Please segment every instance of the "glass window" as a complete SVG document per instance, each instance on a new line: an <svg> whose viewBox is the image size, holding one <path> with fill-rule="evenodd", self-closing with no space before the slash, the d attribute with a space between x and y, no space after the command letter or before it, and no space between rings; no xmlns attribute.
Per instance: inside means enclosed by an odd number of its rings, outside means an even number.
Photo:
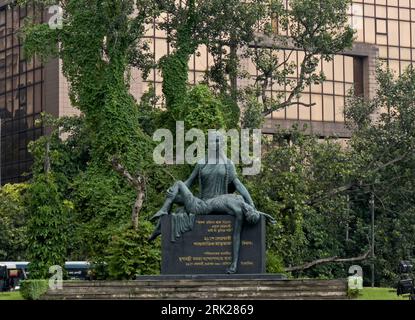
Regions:
<svg viewBox="0 0 415 320"><path fill-rule="evenodd" d="M410 7L410 0L400 0L399 2L399 6L402 7ZM412 0L411 1L412 3Z"/></svg>
<svg viewBox="0 0 415 320"><path fill-rule="evenodd" d="M0 12L0 25L5 25L6 21L6 14L4 9L1 9Z"/></svg>
<svg viewBox="0 0 415 320"><path fill-rule="evenodd" d="M399 12L398 8L393 7L389 7L387 13L388 20L389 19L396 19L396 21L399 17Z"/></svg>
<svg viewBox="0 0 415 320"><path fill-rule="evenodd" d="M367 17L374 17L375 15L374 9L374 5L369 5L365 4L364 7L364 15Z"/></svg>
<svg viewBox="0 0 415 320"><path fill-rule="evenodd" d="M394 59L399 59L399 48L397 47L389 47L389 58Z"/></svg>
<svg viewBox="0 0 415 320"><path fill-rule="evenodd" d="M286 118L288 119L297 120L298 118L298 110L297 105L293 105L286 108Z"/></svg>
<svg viewBox="0 0 415 320"><path fill-rule="evenodd" d="M375 19L371 18L365 18L364 22L365 30L365 42L370 43L375 43L376 40L375 35L376 37L375 23Z"/></svg>
<svg viewBox="0 0 415 320"><path fill-rule="evenodd" d="M27 114L29 115L33 114L34 110L33 105L34 107L34 99L33 90L33 86L28 86L26 90L27 98Z"/></svg>
<svg viewBox="0 0 415 320"><path fill-rule="evenodd" d="M389 45L392 45L399 46L399 26L398 21L393 21L389 20L388 23L388 39Z"/></svg>
<svg viewBox="0 0 415 320"><path fill-rule="evenodd" d="M376 21L376 33L379 34L387 34L387 20L385 19L381 19L377 18Z"/></svg>
<svg viewBox="0 0 415 320"><path fill-rule="evenodd" d="M381 6L377 5L376 8L376 14L377 18L382 18L386 19L387 17L386 11L386 7L385 6ZM377 4L379 4L379 1L377 1Z"/></svg>
<svg viewBox="0 0 415 320"><path fill-rule="evenodd" d="M409 47L411 46L411 40L410 33L408 32L410 29L410 23L408 22L402 22L401 20L400 25L400 46Z"/></svg>
<svg viewBox="0 0 415 320"><path fill-rule="evenodd" d="M0 51L1 51L5 50L6 46L6 41L5 37L1 37L3 38L0 38Z"/></svg>
<svg viewBox="0 0 415 320"><path fill-rule="evenodd" d="M333 96L328 95L324 95L324 101L323 99L324 104L323 109L323 121L334 121L334 101Z"/></svg>
<svg viewBox="0 0 415 320"><path fill-rule="evenodd" d="M344 79L344 69L343 71L344 65L344 61L343 56L336 55L334 58L334 80L337 81L343 81Z"/></svg>
<svg viewBox="0 0 415 320"><path fill-rule="evenodd" d="M36 113L40 113L42 110L42 85L40 84L36 84L34 88L34 112Z"/></svg>
<svg viewBox="0 0 415 320"><path fill-rule="evenodd" d="M311 103L315 103L316 104L312 107L311 108L311 120L316 121L321 121L323 120L322 115L323 111L322 110L322 96L320 95L312 95L311 98Z"/></svg>
<svg viewBox="0 0 415 320"><path fill-rule="evenodd" d="M299 115L299 120L307 121L311 120L310 109L309 107L306 107L302 105L299 105L298 109ZM310 103L310 96L307 94L300 98L300 102L308 104Z"/></svg>
<svg viewBox="0 0 415 320"><path fill-rule="evenodd" d="M408 9L402 9L402 7L399 11L399 18L401 21L404 20L409 21L410 19L410 10Z"/></svg>
<svg viewBox="0 0 415 320"><path fill-rule="evenodd" d="M4 110L6 106L6 102L5 95L3 94L1 95L0 96L0 110Z"/></svg>
<svg viewBox="0 0 415 320"><path fill-rule="evenodd" d="M376 43L379 45L387 45L387 36L385 35L377 35L376 39Z"/></svg>

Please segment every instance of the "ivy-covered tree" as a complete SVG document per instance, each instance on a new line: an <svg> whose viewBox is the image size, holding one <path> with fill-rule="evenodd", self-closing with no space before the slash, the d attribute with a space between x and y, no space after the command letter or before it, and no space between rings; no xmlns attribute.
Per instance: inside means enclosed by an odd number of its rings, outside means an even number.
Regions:
<svg viewBox="0 0 415 320"><path fill-rule="evenodd" d="M138 52L145 29L145 24L152 14L150 2L145 0L91 1L59 1L37 0L35 4L46 5L53 3L61 6L63 10L62 28L51 29L47 23L39 24L27 24L22 31L25 53L29 56L36 55L44 59L55 57L62 59L62 70L69 83L71 104L82 112L91 135L91 157L95 164L110 168L110 158L116 154L128 169L135 172L148 152L149 139L143 134L138 125L137 104L129 92L127 72L130 62L137 59Z"/></svg>
<svg viewBox="0 0 415 320"><path fill-rule="evenodd" d="M58 152L66 160L74 159L74 165L68 161L62 166L54 166L55 179L60 181L72 164L73 174L68 176L63 188L68 191L65 195L73 201L76 210L73 225L74 243L79 245L75 256L92 260L98 260L103 258L112 234L123 224L133 222L136 229L143 203L146 175L151 176L150 183L152 192L147 193L148 198L161 197L158 188L162 189L167 178L164 173L155 172L152 157L153 141L140 128L140 116L137 103L130 93L128 72L131 64L144 67L146 60L146 52L142 40L146 24L153 16L151 1L146 0L88 1L71 0L59 1L38 0L34 1L23 1L19 2L43 6L57 4L62 7L62 28L52 29L47 22L37 25L30 16L21 32L26 56L34 56L46 60L53 57L61 59L63 72L69 83L71 104L82 112L82 118L76 127L69 128L70 138L64 142L59 136L51 142L51 152ZM139 189L129 176L141 180ZM42 183L50 183L52 178L44 179L40 177ZM61 122L56 127L60 130L64 126ZM75 158L71 153L74 149L77 153ZM122 166L122 172L116 170ZM150 209L147 215L153 214Z"/></svg>

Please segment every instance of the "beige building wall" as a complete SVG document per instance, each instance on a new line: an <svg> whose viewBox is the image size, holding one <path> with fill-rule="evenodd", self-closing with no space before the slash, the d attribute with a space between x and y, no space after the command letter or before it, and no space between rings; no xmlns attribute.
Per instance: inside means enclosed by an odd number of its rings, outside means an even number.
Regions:
<svg viewBox="0 0 415 320"><path fill-rule="evenodd" d="M351 134L344 126L343 111L346 97L351 88L359 87L366 98L373 97L376 89L375 66L378 58L398 74L402 73L415 59L415 0L354 0L350 12L350 22L357 31L357 38L353 48L335 56L333 61L321 63L319 67L326 75L327 79L322 85L313 85L306 89L301 97L301 102L317 104L310 108L297 104L275 112L267 118L264 128L265 132L272 132L277 124L287 128L295 123L307 124L310 132L317 133L322 136L335 135L346 138ZM60 60L52 60L42 66L35 60L25 60L17 34L19 28L30 10L15 7L10 9L5 5L14 1L0 0L0 111L11 119L3 122L2 149L11 151L2 153L2 165L3 181L14 181L21 179L21 174L30 170L31 158L27 151L27 143L44 133L41 129L33 127L42 110L58 116L78 114L80 112L71 106L68 95L68 84L62 73ZM189 84L195 84L203 80L205 72L214 61L206 48L201 46L198 51L189 61ZM162 80L158 70L153 70L147 79L143 79L139 70L132 70L131 91L138 101L151 83L155 87L157 95L162 96L161 84ZM156 20L147 30L146 36L156 61L173 50L167 44L166 35L158 29ZM241 62L250 75L255 76L256 70L252 62L245 60ZM271 84L267 91L270 96L286 91L285 89ZM291 56L291 61L300 61L303 53L296 50ZM238 81L241 88L253 82L253 78ZM288 55L289 49L279 51L281 58ZM43 21L47 21L48 15L43 12ZM162 98L159 107L163 106Z"/></svg>
<svg viewBox="0 0 415 320"><path fill-rule="evenodd" d="M398 74L412 63L415 52L415 0L356 0L350 9L350 22L357 31L357 37L353 48L335 56L332 62L321 62L319 69L325 73L327 79L323 84L311 86L304 91L300 101L306 103L317 103L312 108L306 107L299 104L288 107L273 113L266 121L265 130L271 132L277 123L286 128L294 123L307 123L312 130L323 135L337 135L343 137L350 136L350 132L344 128L344 118L343 114L345 101L350 89L354 88L356 84L361 82L362 92L366 98L372 98L376 90L375 69L378 58ZM206 69L213 62L205 47L200 47L198 53L191 58L189 64L189 83L194 84L202 80ZM156 23L148 28L147 37L156 60L169 52L165 34L156 28ZM132 91L138 100L150 82L155 86L157 95L161 95L161 78L158 70L153 70L148 79L141 82L138 75L133 81ZM248 60L243 60L242 65L253 77L256 73L255 66ZM271 86L268 89L270 96L286 91L284 87ZM300 61L303 53L296 51L291 56L290 61ZM253 78L239 81L239 86L243 86L253 82ZM287 56L291 50L280 50L281 59Z"/></svg>

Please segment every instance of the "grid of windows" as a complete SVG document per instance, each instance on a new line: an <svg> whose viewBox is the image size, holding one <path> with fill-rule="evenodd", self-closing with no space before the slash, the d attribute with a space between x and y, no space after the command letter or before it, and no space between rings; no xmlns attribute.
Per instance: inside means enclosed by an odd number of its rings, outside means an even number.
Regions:
<svg viewBox="0 0 415 320"><path fill-rule="evenodd" d="M271 118L281 120L319 121L340 123L344 123L344 106L349 92L353 87L359 94L363 94L363 64L360 64L360 68L355 67L361 62L359 58L346 55L335 55L332 61L325 61L321 60L316 72L323 72L327 79L321 84L317 85L313 84L308 87L306 87L298 101L308 105L313 104L312 108L300 104L295 104L278 111L272 113ZM286 57L290 57L286 64L295 62L298 67L303 59L304 53L300 51L284 50L280 54L279 61L284 61ZM268 89L270 96L290 91L290 88L282 87L274 87L272 84ZM289 30L284 31L278 23L278 17L272 21L272 26L276 33L289 36ZM296 80L300 71L298 70L290 78ZM285 6L289 7L289 1L285 0ZM351 10L352 16L355 10ZM359 84L356 88L357 83Z"/></svg>
<svg viewBox="0 0 415 320"><path fill-rule="evenodd" d="M23 172L29 172L32 160L27 151L27 143L43 134L41 129L34 128L34 122L42 110L43 74L43 66L35 60L28 61L24 59L17 32L26 16L33 14L33 9L16 7L9 9L5 6L0 8L0 115L2 122L1 146L3 151L1 155L2 182L19 181ZM399 74L415 59L415 0L354 0L350 12L350 23L357 29L357 42L376 45L379 49L379 57ZM361 57L346 55L336 55L333 61L320 63L319 69L326 75L326 80L323 84L307 87L299 101L306 104L315 103L314 107L306 107L301 104L296 104L273 113L270 117L274 119L289 120L320 121L343 124L343 108L348 91L353 87L359 94L363 94L364 82L363 72L364 64ZM207 68L213 64L213 59L205 46L201 46L196 54L192 56L189 62L189 84L195 84L203 80ZM149 27L146 37L150 44L156 61L172 50L167 41L165 33L157 27L157 20ZM131 87L133 95L139 98L151 82L155 88L157 96L162 96L162 79L159 70L154 69L145 81L138 72L134 72ZM253 82L257 72L251 61L243 61L244 67L253 78L238 82L241 86ZM269 96L285 92L286 88L271 83L267 91ZM290 61L301 61L303 53L295 50L290 56ZM291 50L279 50L282 57L290 55ZM273 21L276 32L280 32L276 20ZM293 75L294 80L299 71Z"/></svg>
<svg viewBox="0 0 415 320"><path fill-rule="evenodd" d="M362 42L376 44L379 48L379 58L383 60L390 68L398 73L402 73L404 69L410 65L415 57L415 0L354 0L353 3L354 10L352 12L352 17L357 23L357 41Z"/></svg>
<svg viewBox="0 0 415 320"><path fill-rule="evenodd" d="M354 61L353 57L340 55L336 55L332 62L320 61L317 71L324 71L326 79L322 84L316 85L312 85L306 88L298 101L302 103L290 106L272 113L270 117L274 119L300 120L307 121L317 121L344 122L343 109L347 95L350 90L353 86L355 81L354 70ZM301 51L295 50L279 50L278 55L279 62L287 60L287 64L294 62L299 66L305 54ZM288 98L290 88L271 83L268 87L267 92L268 96L275 98L285 93ZM243 64L247 67L248 72L253 76L249 82L254 83L254 80L258 73L253 64L247 61ZM289 79L296 80L299 74L299 67ZM308 105L313 104L312 108L302 104Z"/></svg>
<svg viewBox="0 0 415 320"><path fill-rule="evenodd" d="M38 138L42 133L42 129L34 126L35 120L39 117L42 110L42 97L43 67L36 59L25 60L20 40L18 36L18 29L22 26L27 15L33 15L33 8L29 7L3 6L0 10L0 98L1 134L1 184L25 180L25 173L29 173L32 163L32 158L27 149L28 142Z"/></svg>
<svg viewBox="0 0 415 320"><path fill-rule="evenodd" d="M357 31L357 37L356 41L376 45L379 49L379 58L384 61L399 74L415 59L415 0L354 0L350 12L350 22ZM343 114L345 100L349 90L354 86L357 94L363 94L363 65L361 57L344 55L337 55L332 62L321 62L319 67L326 76L326 81L320 85L313 85L306 89L299 101L305 103L317 103L311 108L298 104L294 105L273 113L271 117L277 119L302 120L332 122L342 123L344 119ZM189 81L192 85L203 79L204 72L212 63L212 59L205 47L200 47L197 54L191 58L189 64ZM157 28L157 20L149 29L147 36L151 43L155 59L159 58L171 50L167 43L165 34ZM156 94L161 95L161 76L157 70L153 70L149 78L144 83L146 87L151 81L156 89ZM271 84L267 91L270 96L287 90ZM257 74L251 63L245 62L245 67L253 77ZM302 52L294 52L289 59L300 62ZM276 32L280 32L278 24L273 21ZM288 55L289 51L281 51L281 55ZM136 97L140 95L135 92Z"/></svg>
<svg viewBox="0 0 415 320"><path fill-rule="evenodd" d="M327 81L320 85L313 85L306 89L299 101L308 104L313 103L317 104L312 107L306 107L300 104L291 106L272 114L271 117L277 119L342 122L344 121L343 110L347 94L352 87L355 81L354 70L354 61L353 57L338 55L330 62L321 62L319 68L325 73ZM206 71L213 63L213 59L205 46L200 46L196 54L191 57L189 61L189 74L188 78L190 84L195 84L203 80ZM167 41L165 32L157 28L157 20L155 20L152 25L148 26L146 37L152 51L155 61L167 54L172 50ZM154 86L158 96L162 96L162 78L159 70L155 69L150 72L149 77L145 80L133 77L132 92L138 100L150 83ZM254 83L254 79L257 74L255 67L251 61L245 59L242 63L246 71L251 75L251 79L246 81L240 81L240 86L250 83ZM281 92L287 91L286 88L282 88L271 84L268 89L268 95L273 96ZM302 57L302 51L294 51L291 55L290 61L294 60L298 62ZM279 54L287 56L291 53L286 50L281 50ZM143 86L138 90L135 84L142 81ZM292 76L297 77L298 72ZM158 102L163 106L163 101Z"/></svg>

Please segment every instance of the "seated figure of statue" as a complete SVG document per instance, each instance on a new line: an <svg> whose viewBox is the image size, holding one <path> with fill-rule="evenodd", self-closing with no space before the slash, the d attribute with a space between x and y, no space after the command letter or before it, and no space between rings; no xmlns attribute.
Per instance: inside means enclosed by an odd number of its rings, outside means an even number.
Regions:
<svg viewBox="0 0 415 320"><path fill-rule="evenodd" d="M152 235L149 240L152 241L158 237L161 233L161 228L160 217L167 214L172 214L172 237L171 241L174 241L184 233L193 229L195 219L195 215L204 214L227 214L235 216L235 220L233 240L233 256L232 263L227 272L234 273L237 271L237 263L239 258L240 238L243 222L247 221L251 223L256 223L262 213L255 210L255 206L249 193L245 187L237 177L235 167L231 160L227 159L223 151L224 147L223 138L219 133L211 138L209 142L216 146L216 152L205 159L199 161L189 178L183 182L176 182L167 192L166 200L161 209L154 215L152 219L159 219L158 223ZM199 197L196 197L191 193L190 188L197 179L199 183ZM180 208L173 213L170 212L174 203L185 207ZM231 194L236 190L240 195ZM269 215L265 215L270 219L272 219Z"/></svg>

